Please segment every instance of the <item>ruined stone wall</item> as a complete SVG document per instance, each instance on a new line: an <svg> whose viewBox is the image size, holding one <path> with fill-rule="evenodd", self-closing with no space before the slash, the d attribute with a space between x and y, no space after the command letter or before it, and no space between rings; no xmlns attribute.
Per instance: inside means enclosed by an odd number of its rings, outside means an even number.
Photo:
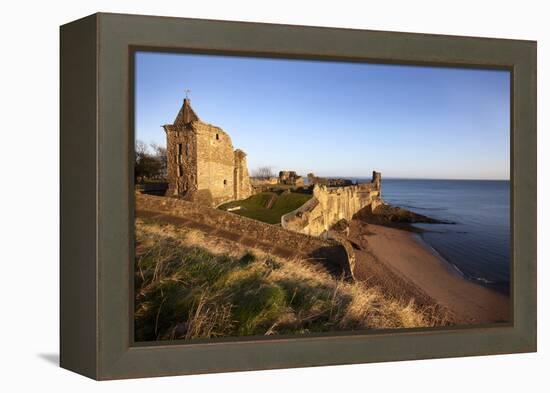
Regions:
<svg viewBox="0 0 550 393"><path fill-rule="evenodd" d="M280 184L279 183L279 178L277 177L271 177L264 179L254 178L250 178L250 183L254 186L274 185Z"/></svg>
<svg viewBox="0 0 550 393"><path fill-rule="evenodd" d="M292 249L304 253L304 258L308 257L309 251L337 244L337 240L327 240L310 237L289 231L277 226L240 216L217 209L210 208L178 199L145 195L137 193L135 197L136 203L136 211L155 211L185 218L225 232L229 235L237 238L243 236L252 238L255 242L265 245L267 249L274 250L278 248Z"/></svg>
<svg viewBox="0 0 550 393"><path fill-rule="evenodd" d="M197 135L197 189L204 199L211 197L213 206L234 199L234 151L230 137L221 129L212 125L200 122L193 122Z"/></svg>
<svg viewBox="0 0 550 393"><path fill-rule="evenodd" d="M286 184L286 182L291 181L291 179L295 178L297 175L295 171L280 171L279 174L279 180L282 184Z"/></svg>
<svg viewBox="0 0 550 393"><path fill-rule="evenodd" d="M197 164L196 155L197 145L196 134L191 127L180 127L171 125L164 126L167 136L167 178L169 185L166 195L170 196L190 194L194 193L197 189Z"/></svg>
<svg viewBox="0 0 550 393"><path fill-rule="evenodd" d="M325 185L329 187L334 187L349 186L354 184L352 180L348 179L340 178L329 178L317 177L312 173L307 174L308 184L309 186L317 184L321 185Z"/></svg>
<svg viewBox="0 0 550 393"><path fill-rule="evenodd" d="M331 187L315 184L313 192L313 198L298 209L285 215L281 219L281 223L284 228L313 236L319 236L327 233L334 224L343 219L350 221L355 214L360 210L368 206L374 209L379 205L384 203L381 197L381 187L380 174L373 171L373 181L370 183L341 187Z"/></svg>
<svg viewBox="0 0 550 393"><path fill-rule="evenodd" d="M279 174L279 184L290 185L303 186L304 184L304 180L301 176L297 175L295 171L280 171Z"/></svg>
<svg viewBox="0 0 550 393"><path fill-rule="evenodd" d="M252 193L245 152L238 150L234 150L230 137L221 128L198 121L194 121L186 126L168 125L164 126L167 134L167 174L169 186L166 195L171 196L180 195L191 201L198 202L205 205L214 206L231 200L248 198Z"/></svg>
<svg viewBox="0 0 550 393"><path fill-rule="evenodd" d="M241 199L246 199L252 195L252 188L248 171L246 158L246 154L241 150L238 149L234 151L234 199L238 200Z"/></svg>
<svg viewBox="0 0 550 393"><path fill-rule="evenodd" d="M221 128L202 122L191 107L189 98L185 98L183 105L173 123L164 126L167 138L167 178L169 185L166 195L171 196L179 196L191 201L210 206L215 206L225 202L237 199L248 198L252 192L246 161L246 154L240 150L234 150L230 137Z"/></svg>

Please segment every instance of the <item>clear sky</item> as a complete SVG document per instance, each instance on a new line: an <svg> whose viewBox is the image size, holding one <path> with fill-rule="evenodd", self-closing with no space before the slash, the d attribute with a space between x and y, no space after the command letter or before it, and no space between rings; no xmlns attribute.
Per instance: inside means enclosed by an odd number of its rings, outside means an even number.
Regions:
<svg viewBox="0 0 550 393"><path fill-rule="evenodd" d="M509 179L510 93L510 76L508 71L356 63L140 52L136 56L136 138L146 142L167 143L161 125L173 123L185 95L185 89L189 89L192 106L202 121L221 127L231 136L234 147L246 151L250 172L261 166L270 166L275 170L294 170L303 175L312 172L321 176L367 177L375 170L382 172L383 177L467 179Z"/></svg>

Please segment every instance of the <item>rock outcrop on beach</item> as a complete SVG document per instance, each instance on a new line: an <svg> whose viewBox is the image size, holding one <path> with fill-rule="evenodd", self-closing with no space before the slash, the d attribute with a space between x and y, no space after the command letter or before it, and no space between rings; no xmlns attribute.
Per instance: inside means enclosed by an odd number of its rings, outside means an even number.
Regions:
<svg viewBox="0 0 550 393"><path fill-rule="evenodd" d="M372 209L368 206L360 211L353 217L367 223L390 226L406 226L410 224L420 223L439 224L453 224L452 222L440 220L419 214L406 209L388 204L381 204Z"/></svg>

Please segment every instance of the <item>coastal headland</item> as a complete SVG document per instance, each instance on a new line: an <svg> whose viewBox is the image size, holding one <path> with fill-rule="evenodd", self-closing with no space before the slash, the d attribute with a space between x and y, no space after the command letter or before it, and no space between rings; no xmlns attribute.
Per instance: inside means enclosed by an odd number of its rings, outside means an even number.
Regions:
<svg viewBox="0 0 550 393"><path fill-rule="evenodd" d="M327 331L484 324L510 321L510 297L465 279L419 237L415 223L450 224L385 202L382 197L382 174L373 170L371 182L360 183L345 178L325 178L309 173L305 178L292 170L281 170L277 178L269 167L259 168L250 176L244 151L233 147L230 136L221 128L202 121L191 107L190 100L186 97L174 123L164 125L168 148L158 157L158 169L152 177L149 163L154 161L144 150L136 156L136 252L135 271L136 293L136 336L142 340L321 332Z"/></svg>

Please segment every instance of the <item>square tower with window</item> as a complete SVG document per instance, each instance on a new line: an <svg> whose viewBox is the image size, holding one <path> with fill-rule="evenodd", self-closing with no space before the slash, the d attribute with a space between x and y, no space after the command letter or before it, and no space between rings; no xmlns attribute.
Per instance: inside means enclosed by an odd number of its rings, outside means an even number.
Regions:
<svg viewBox="0 0 550 393"><path fill-rule="evenodd" d="M167 174L169 186L166 196L173 196L182 197L188 200L211 206L215 206L228 201L247 198L252 194L246 161L246 154L240 150L234 150L231 139L227 133L220 128L201 121L192 108L189 99L185 98L182 106L173 124L163 125L167 138Z"/></svg>

